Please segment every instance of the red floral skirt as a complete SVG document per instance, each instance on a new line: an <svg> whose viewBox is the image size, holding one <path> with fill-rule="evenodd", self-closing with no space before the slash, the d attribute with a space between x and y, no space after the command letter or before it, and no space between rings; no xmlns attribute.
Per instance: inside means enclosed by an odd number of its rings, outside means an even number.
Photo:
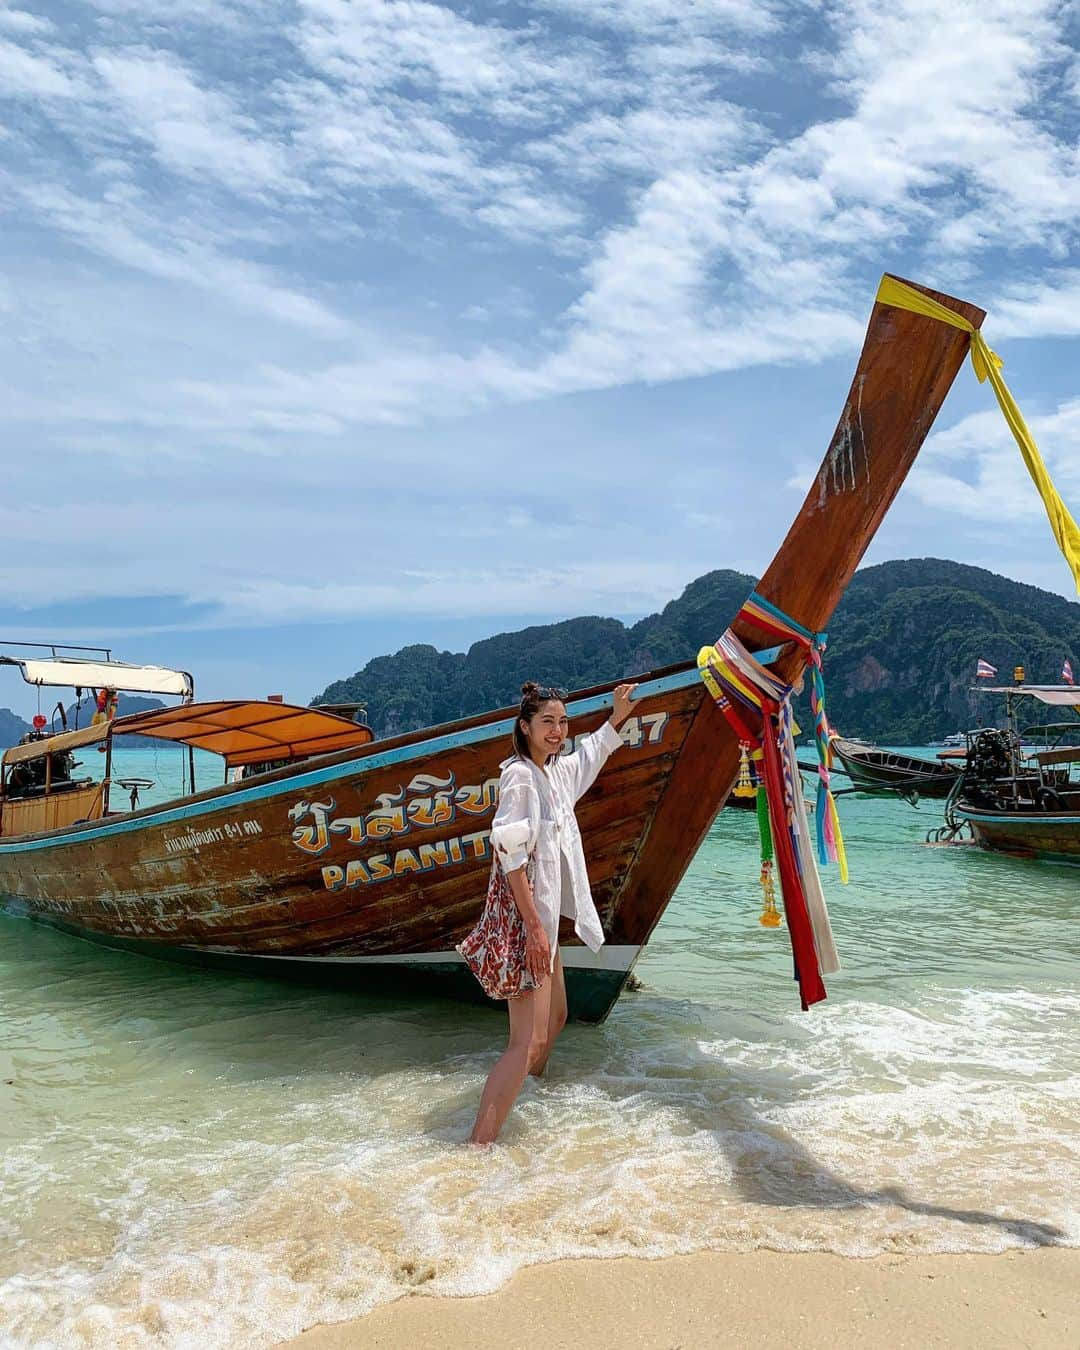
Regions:
<svg viewBox="0 0 1080 1350"><path fill-rule="evenodd" d="M496 1001L513 998L540 986L525 965L526 929L503 871L497 859L493 861L485 903L479 922L456 949L460 953L488 996ZM532 880L535 862L530 858L527 867L527 876Z"/></svg>

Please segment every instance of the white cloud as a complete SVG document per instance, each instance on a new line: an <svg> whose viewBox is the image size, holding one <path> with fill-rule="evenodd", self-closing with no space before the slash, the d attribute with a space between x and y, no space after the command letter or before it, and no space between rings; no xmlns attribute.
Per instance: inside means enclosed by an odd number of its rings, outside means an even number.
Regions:
<svg viewBox="0 0 1080 1350"><path fill-rule="evenodd" d="M0 38L0 96L47 100L74 98L79 91L77 84L59 62L48 55L34 52L17 43Z"/></svg>
<svg viewBox="0 0 1080 1350"><path fill-rule="evenodd" d="M413 0L306 0L294 37L311 71L280 82L276 93L293 120L296 149L312 168L349 192L405 188L461 221L491 227L508 236L561 236L578 229L582 214L570 197L545 184L534 166L517 156L506 130L516 125L542 123L568 106L596 100L615 87L596 54L542 41L542 34L474 22L445 7Z"/></svg>
<svg viewBox="0 0 1080 1350"><path fill-rule="evenodd" d="M570 337L564 349L548 358L543 371L556 386L573 381L579 387L599 387L637 379L662 380L793 359L818 359L857 346L863 326L837 292L837 303L830 300L830 262L772 256L773 247L764 236L752 241L742 237L741 205L731 182L723 176L677 171L653 183L643 195L632 224L609 232L588 270L589 288L570 310ZM760 275L733 279L717 287L734 252L746 260L753 251L761 261Z"/></svg>
<svg viewBox="0 0 1080 1350"><path fill-rule="evenodd" d="M294 144L311 171L325 174L336 190L353 196L402 188L469 225L479 221L512 236L560 234L577 227L581 218L573 205L561 194L545 189L533 166L487 161L482 149L423 104L386 94L375 100L363 89L341 91L320 80L291 81L281 87L280 98L295 118Z"/></svg>
<svg viewBox="0 0 1080 1350"><path fill-rule="evenodd" d="M38 16L22 10L10 8L0 9L0 30L26 34L41 34L51 31L54 26L51 21L43 16Z"/></svg>
<svg viewBox="0 0 1080 1350"><path fill-rule="evenodd" d="M117 53L99 51L93 55L93 66L118 105L121 118L133 134L150 142L161 165L185 176L203 179L211 176L236 191L303 191L288 169L285 148L261 133L253 118L242 116L225 93L201 88L184 64L168 54L142 49L127 49Z"/></svg>
<svg viewBox="0 0 1080 1350"><path fill-rule="evenodd" d="M1080 336L1080 268L1045 271L1038 278L1006 287L990 309L985 327L989 336L1036 338L1046 336Z"/></svg>
<svg viewBox="0 0 1080 1350"><path fill-rule="evenodd" d="M587 179L605 178L616 172L647 180L677 169L690 169L705 165L719 168L737 162L765 138L763 130L744 109L711 96L706 87L681 81L672 89L651 88L648 102L619 113L605 109L582 118L566 130L537 142L531 151L539 161L557 166L561 172Z"/></svg>
<svg viewBox="0 0 1080 1350"><path fill-rule="evenodd" d="M540 0L541 8L570 14L587 24L612 28L621 33L631 32L639 36L659 37L677 30L719 33L734 31L742 35L758 35L770 32L777 26L779 14L783 7L768 0L694 0L694 4L681 0Z"/></svg>
<svg viewBox="0 0 1080 1350"><path fill-rule="evenodd" d="M948 242L950 229L965 228L972 207L982 221L969 246L1023 236L1040 237L1044 225L1069 219L1066 203L1076 190L1070 146L1046 133L1024 115L1041 72L1055 52L1051 3L995 3L973 11L939 0L910 0L895 5L876 0L852 0L835 11L849 33L832 63L837 91L854 100L853 114L817 125L771 154L761 168L765 180L776 170L814 177L840 215L855 207L881 210L893 230L930 232L932 249ZM814 213L805 224L829 224L828 215ZM981 73L977 83L968 78L972 67Z"/></svg>
<svg viewBox="0 0 1080 1350"><path fill-rule="evenodd" d="M351 332L351 325L315 299L281 285L271 273L245 259L233 258L222 252L211 236L201 238L191 222L166 223L141 206L136 196L129 199L117 192L97 200L78 195L57 184L23 182L12 184L12 191L44 221L101 256L161 278L229 297L241 308L257 310L277 320L337 337Z"/></svg>
<svg viewBox="0 0 1080 1350"><path fill-rule="evenodd" d="M540 0L540 8L554 15L569 17L584 27L587 32L606 35L626 44L625 61L641 80L678 80L725 72L761 72L771 67L773 55L764 40L778 30L784 20L801 18L801 6L762 0L639 0Z"/></svg>
<svg viewBox="0 0 1080 1350"><path fill-rule="evenodd" d="M91 161L97 173L107 166L124 178L150 177L147 152L156 166L185 180L204 197L216 186L244 196L286 198L289 206L309 215L319 202L319 228L342 238L355 229L349 197L404 188L468 225L514 237L546 236L564 240L579 227L581 215L573 201L544 182L537 168L488 143L491 126L534 116L531 100L567 100L571 89L598 90L596 74L585 57L535 51L527 35L476 25L434 5L311 4L282 36L294 38L300 51L286 46L281 78L260 85L238 77L232 87L195 70L176 54L146 45L97 43L89 57L56 41L31 48L0 39L0 97L24 97ZM478 112L490 120L479 137L455 123ZM297 226L280 220L279 232Z"/></svg>
<svg viewBox="0 0 1080 1350"><path fill-rule="evenodd" d="M290 0L85 0L86 5L104 16L122 21L126 35L140 25L152 30L164 23L175 25L179 23L196 24L233 31L251 25L267 25L283 22Z"/></svg>
<svg viewBox="0 0 1080 1350"><path fill-rule="evenodd" d="M837 89L856 101L855 116L819 126L807 137L826 185L846 196L876 200L906 214L921 213L927 226L938 225L936 244L948 246L958 227L964 244L1044 240L1055 225L1074 222L1078 203L1075 148L1048 133L1031 114L1050 68L1064 57L1058 28L1059 6L1051 0L989 0L977 10L939 0L845 0L834 11L848 34L832 65Z"/></svg>
<svg viewBox="0 0 1080 1350"><path fill-rule="evenodd" d="M393 571L359 582L294 584L266 581L224 590L220 597L223 623L242 625L353 618L362 616L436 613L445 618L484 614L619 613L647 612L664 604L687 583L685 568L673 564L610 559L602 564L583 559L557 567L542 564Z"/></svg>
<svg viewBox="0 0 1080 1350"><path fill-rule="evenodd" d="M314 416L332 416L351 426L388 426L416 424L434 417L462 415L484 405L490 398L513 399L533 396L542 391L543 382L536 374L494 351L482 349L468 358L420 347L410 351L400 347L396 351L311 371L268 368L248 384L189 383L185 392L197 405L221 418L221 425L246 426L253 421L289 418L301 423Z"/></svg>
<svg viewBox="0 0 1080 1350"><path fill-rule="evenodd" d="M850 318L858 282L868 285L863 255L895 252L903 239L929 235L938 249L961 239L974 251L1010 240L1051 246L1075 221L1080 200L1075 149L1024 116L1045 66L1060 57L1052 3L996 3L980 8L978 16L943 0L852 0L831 10L841 40L830 66L837 92L853 102L851 114L817 124L740 166L717 173L692 170L659 176L641 197L632 224L608 231L588 269L589 287L571 310L574 333L565 355L552 357L548 370L608 369L612 378L667 378L794 356L801 340L804 354L816 358L855 344L857 324ZM972 234L965 199L979 202L980 225ZM646 19L667 7L645 5ZM971 67L981 71L977 86L968 77Z"/></svg>
<svg viewBox="0 0 1080 1350"><path fill-rule="evenodd" d="M463 95L471 100L509 91L517 82L514 56L520 42L516 36L494 24L477 24L441 5L414 0L306 0L302 5L301 45L314 65L334 77L370 90L391 87L408 78L441 92Z"/></svg>
<svg viewBox="0 0 1080 1350"><path fill-rule="evenodd" d="M953 426L930 436L910 477L908 490L927 507L1004 527L1044 521L1044 508L1007 424L996 406L967 416ZM1080 398L1064 402L1052 413L1028 416L1027 423L1050 473L1065 502L1080 515Z"/></svg>
<svg viewBox="0 0 1080 1350"><path fill-rule="evenodd" d="M580 43L576 49L560 42L545 42L544 35L533 28L508 29L493 21L475 22L448 7L419 0L304 0L296 40L313 69L333 80L370 94L385 90L404 91L455 108L486 111L489 115L514 122L547 115L551 98L586 103L610 91L609 76L599 53Z"/></svg>

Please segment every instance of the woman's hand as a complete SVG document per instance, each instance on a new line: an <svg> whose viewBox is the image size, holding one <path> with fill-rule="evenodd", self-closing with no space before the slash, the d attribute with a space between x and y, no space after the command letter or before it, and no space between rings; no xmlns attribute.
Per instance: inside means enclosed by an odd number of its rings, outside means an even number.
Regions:
<svg viewBox="0 0 1080 1350"><path fill-rule="evenodd" d="M613 695L613 711L610 719L613 726L617 729L630 714L633 696L638 688L637 684L623 684L615 688Z"/></svg>
<svg viewBox="0 0 1080 1350"><path fill-rule="evenodd" d="M551 951L547 935L542 925L538 922L526 926L525 966L539 987L551 972Z"/></svg>

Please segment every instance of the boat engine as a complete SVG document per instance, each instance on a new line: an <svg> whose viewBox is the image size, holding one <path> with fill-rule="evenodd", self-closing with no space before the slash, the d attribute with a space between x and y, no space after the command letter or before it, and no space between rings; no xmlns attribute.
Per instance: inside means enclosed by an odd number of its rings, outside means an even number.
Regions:
<svg viewBox="0 0 1080 1350"><path fill-rule="evenodd" d="M1011 779L1019 751L1019 739L1013 731L994 728L988 728L978 733L970 744L964 776L964 796L974 804L992 808L999 806L1002 800L1002 780Z"/></svg>
<svg viewBox="0 0 1080 1350"><path fill-rule="evenodd" d="M46 758L42 757L23 761L13 765L8 775L6 785L6 796L10 799L20 799L44 795L46 787ZM76 785L73 781L73 773L76 763L71 752L65 750L52 753L51 790L62 791ZM48 738L39 732L30 732L22 737L19 744L23 745L43 741Z"/></svg>

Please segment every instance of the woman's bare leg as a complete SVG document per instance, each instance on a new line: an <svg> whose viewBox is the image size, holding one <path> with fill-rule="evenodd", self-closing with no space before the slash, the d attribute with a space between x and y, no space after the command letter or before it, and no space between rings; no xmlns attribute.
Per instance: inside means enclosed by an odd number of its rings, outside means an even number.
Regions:
<svg viewBox="0 0 1080 1350"><path fill-rule="evenodd" d="M544 1072L555 1041L565 1025L567 1018L567 1001L561 951L557 950L552 977L550 1002L545 1041L542 1052L529 1068L529 1073L539 1078Z"/></svg>
<svg viewBox="0 0 1080 1350"><path fill-rule="evenodd" d="M488 1145L496 1139L522 1087L531 1066L543 1052L546 1043L553 980L548 978L541 987L508 1000L510 1031L508 1046L490 1073L483 1091L470 1142L477 1145Z"/></svg>

